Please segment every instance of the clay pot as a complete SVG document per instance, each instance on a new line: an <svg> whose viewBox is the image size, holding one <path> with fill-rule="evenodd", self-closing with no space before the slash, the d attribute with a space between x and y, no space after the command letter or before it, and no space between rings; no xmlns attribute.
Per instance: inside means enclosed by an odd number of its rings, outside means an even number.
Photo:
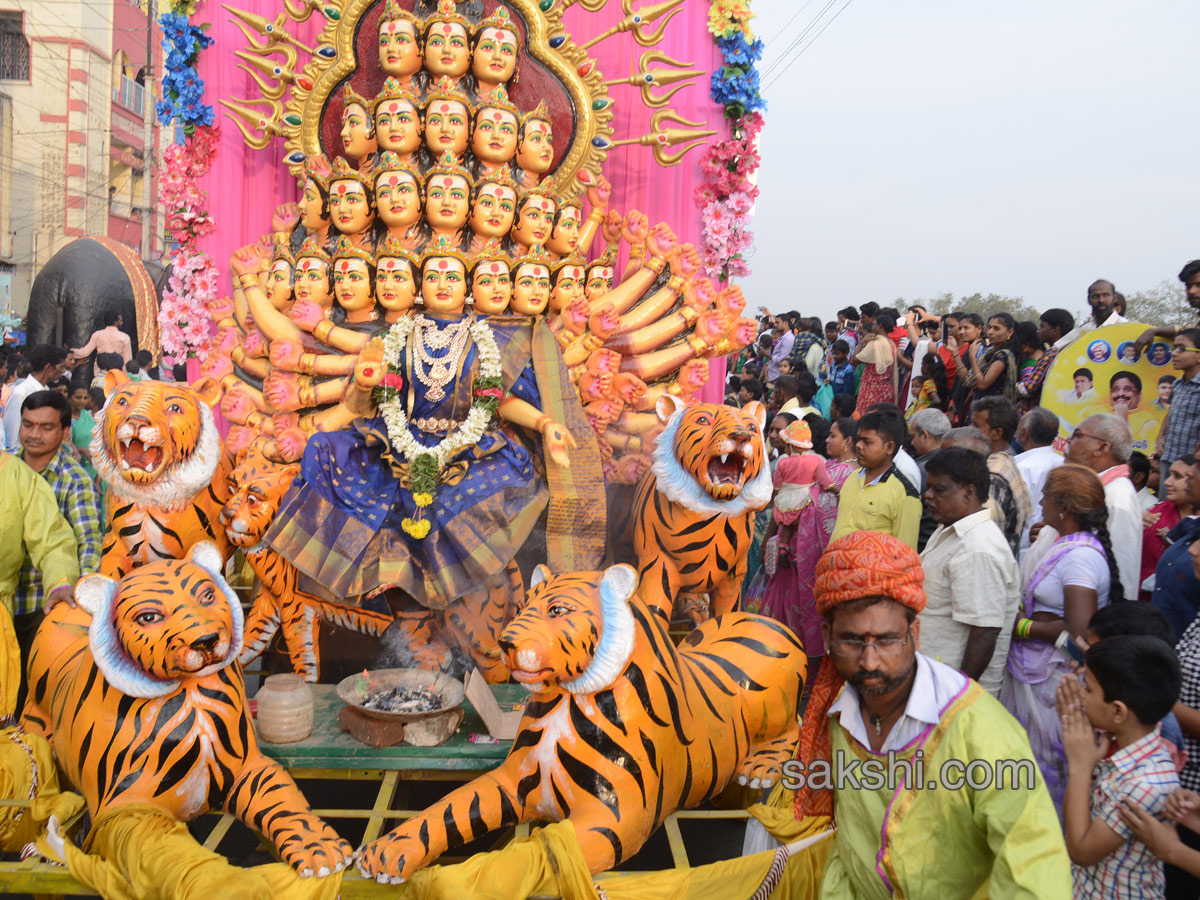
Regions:
<svg viewBox="0 0 1200 900"><path fill-rule="evenodd" d="M312 733L314 719L312 691L299 675L289 673L268 676L256 697L257 705L256 732L261 740L271 743L288 743L301 740Z"/></svg>

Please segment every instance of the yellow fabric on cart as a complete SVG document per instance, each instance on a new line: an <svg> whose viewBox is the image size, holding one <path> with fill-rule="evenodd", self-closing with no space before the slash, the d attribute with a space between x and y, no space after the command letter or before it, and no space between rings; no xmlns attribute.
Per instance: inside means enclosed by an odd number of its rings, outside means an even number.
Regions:
<svg viewBox="0 0 1200 900"><path fill-rule="evenodd" d="M0 798L12 800L30 800L31 789L34 794L29 807L0 807L0 851L16 853L43 834L51 814L61 822L67 822L84 808L84 799L76 793L60 791L58 776L49 743L41 736L28 734L16 726L0 729ZM0 619L8 612L0 605Z"/></svg>
<svg viewBox="0 0 1200 900"><path fill-rule="evenodd" d="M300 878L288 864L276 863L247 868L233 866L223 857L202 847L190 834L186 824L160 808L144 804L130 804L109 809L98 816L89 837L87 853L65 840L66 859L61 861L44 835L36 842L41 855L65 863L73 877L100 893L107 900L322 900L335 900L341 889L342 873L320 878Z"/></svg>
<svg viewBox="0 0 1200 900"><path fill-rule="evenodd" d="M14 624L9 608L12 599L0 598L0 720L16 714L16 701L22 675L20 665L20 651L16 640Z"/></svg>
<svg viewBox="0 0 1200 900"><path fill-rule="evenodd" d="M587 867L570 820L537 829L529 838L513 842L503 850L479 854L458 865L433 867L414 874L404 900L521 900L532 895L560 897L564 900L597 900L601 896ZM775 855L767 852L684 870L673 870L605 879L600 885L607 900L750 900L767 875ZM789 856L776 888L768 896L777 900L805 900L816 897L833 840L824 840ZM828 819L810 818L804 837L814 836L827 828Z"/></svg>

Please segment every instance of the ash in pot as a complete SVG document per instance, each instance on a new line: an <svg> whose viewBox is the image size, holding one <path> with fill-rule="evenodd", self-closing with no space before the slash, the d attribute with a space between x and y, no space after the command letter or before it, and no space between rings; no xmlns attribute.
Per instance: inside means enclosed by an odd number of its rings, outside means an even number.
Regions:
<svg viewBox="0 0 1200 900"><path fill-rule="evenodd" d="M442 702L440 694L429 688L417 687L394 687L371 693L362 704L364 708L393 713L416 713L433 711L441 708Z"/></svg>

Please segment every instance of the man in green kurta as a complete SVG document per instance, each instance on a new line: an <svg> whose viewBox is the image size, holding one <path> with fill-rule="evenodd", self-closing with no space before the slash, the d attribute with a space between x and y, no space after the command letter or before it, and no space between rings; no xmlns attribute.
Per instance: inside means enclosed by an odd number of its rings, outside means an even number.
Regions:
<svg viewBox="0 0 1200 900"><path fill-rule="evenodd" d="M815 684L800 743L805 780L796 797L797 816L833 814L838 829L819 895L823 898L935 898L941 900L1032 898L1063 900L1071 896L1070 864L1057 817L1021 726L992 696L959 672L919 653L920 612L925 603L920 557L902 541L876 532L857 532L831 544L817 567L816 597L828 650Z"/></svg>

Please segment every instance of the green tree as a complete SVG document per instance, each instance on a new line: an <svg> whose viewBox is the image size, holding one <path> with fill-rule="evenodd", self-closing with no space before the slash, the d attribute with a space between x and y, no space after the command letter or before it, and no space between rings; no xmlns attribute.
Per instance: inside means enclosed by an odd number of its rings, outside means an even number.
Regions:
<svg viewBox="0 0 1200 900"><path fill-rule="evenodd" d="M1011 297L990 293L986 294L978 293L957 298L951 291L933 297L910 300L899 298L892 304L901 311L910 306L919 305L923 306L932 313L940 316L953 311L963 311L977 313L986 320L991 315L998 312L1007 312L1018 321L1029 320L1036 323L1039 319L1040 311L1027 303L1020 297Z"/></svg>
<svg viewBox="0 0 1200 900"><path fill-rule="evenodd" d="M1183 284L1177 280L1164 280L1157 286L1128 296L1126 316L1132 320L1161 327L1176 328L1188 327L1196 324L1197 312L1188 305Z"/></svg>

